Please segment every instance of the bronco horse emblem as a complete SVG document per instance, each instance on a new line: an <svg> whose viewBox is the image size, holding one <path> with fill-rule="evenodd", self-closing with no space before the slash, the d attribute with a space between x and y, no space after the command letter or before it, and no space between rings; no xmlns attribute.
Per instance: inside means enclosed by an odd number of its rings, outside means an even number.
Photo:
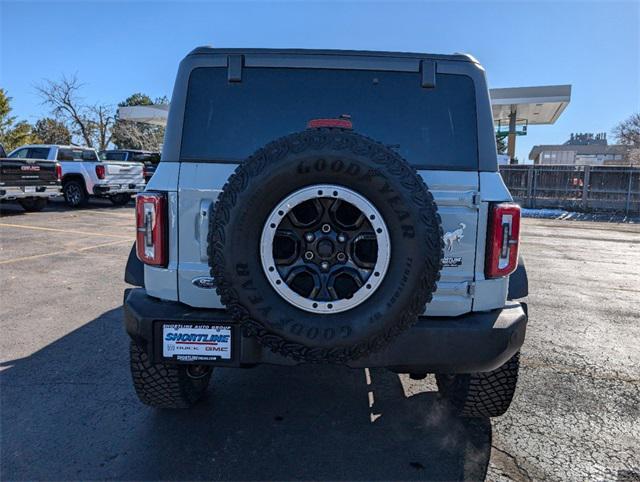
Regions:
<svg viewBox="0 0 640 482"><path fill-rule="evenodd" d="M454 246L454 242L459 244L462 239L464 238L463 231L467 226L463 223L459 223L459 228L451 232L444 233L443 240L445 244L445 248L448 252L452 251Z"/></svg>

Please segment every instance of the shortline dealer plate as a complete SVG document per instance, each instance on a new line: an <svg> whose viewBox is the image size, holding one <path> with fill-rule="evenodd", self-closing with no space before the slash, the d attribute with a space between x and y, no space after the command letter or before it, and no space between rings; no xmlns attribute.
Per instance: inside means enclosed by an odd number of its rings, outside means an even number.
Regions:
<svg viewBox="0 0 640 482"><path fill-rule="evenodd" d="M184 361L205 360L227 360L231 359L232 335L231 326L225 325L181 324L163 324L162 336L163 344L163 357Z"/></svg>

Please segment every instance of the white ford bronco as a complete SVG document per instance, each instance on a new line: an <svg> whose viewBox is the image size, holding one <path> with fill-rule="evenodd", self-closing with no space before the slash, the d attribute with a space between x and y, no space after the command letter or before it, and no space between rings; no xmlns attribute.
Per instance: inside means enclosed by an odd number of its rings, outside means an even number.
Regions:
<svg viewBox="0 0 640 482"><path fill-rule="evenodd" d="M160 164L136 206L137 238L128 261L124 280L137 287L126 290L124 297L125 328L131 339L130 363L134 387L141 401L156 407L190 407L204 395L214 367L250 367L260 364L332 363L354 368L382 367L420 379L433 372L442 396L459 415L475 417L499 416L507 410L515 389L527 320L526 304L515 301L527 295L526 271L518 255L520 213L498 173L494 130L484 70L471 56L380 52L196 48L179 65Z"/></svg>

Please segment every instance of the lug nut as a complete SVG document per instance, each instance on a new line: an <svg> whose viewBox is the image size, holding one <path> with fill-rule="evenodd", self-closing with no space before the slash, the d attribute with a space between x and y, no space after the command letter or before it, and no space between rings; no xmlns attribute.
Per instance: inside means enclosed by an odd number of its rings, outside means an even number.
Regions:
<svg viewBox="0 0 640 482"><path fill-rule="evenodd" d="M313 233L308 233L306 234L305 235L305 240L310 243L314 241L315 238Z"/></svg>
<svg viewBox="0 0 640 482"><path fill-rule="evenodd" d="M337 255L337 257L338 261L342 262L346 260L346 257L345 253L341 252L340 251Z"/></svg>
<svg viewBox="0 0 640 482"><path fill-rule="evenodd" d="M328 224L323 224L321 228L322 232L325 233L325 234L330 232L331 230L331 226Z"/></svg>
<svg viewBox="0 0 640 482"><path fill-rule="evenodd" d="M325 271L327 271L329 268L329 263L325 261L321 263L321 269Z"/></svg>
<svg viewBox="0 0 640 482"><path fill-rule="evenodd" d="M341 243L347 242L346 241L346 236L343 234L339 234L337 238L337 240Z"/></svg>
<svg viewBox="0 0 640 482"><path fill-rule="evenodd" d="M314 253L310 251L306 251L304 255L305 259L308 260L312 260L314 257Z"/></svg>

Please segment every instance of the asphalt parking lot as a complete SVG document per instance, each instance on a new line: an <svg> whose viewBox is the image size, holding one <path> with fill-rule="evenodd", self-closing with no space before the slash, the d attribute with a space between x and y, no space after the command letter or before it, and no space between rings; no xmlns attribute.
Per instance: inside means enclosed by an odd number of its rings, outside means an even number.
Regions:
<svg viewBox="0 0 640 482"><path fill-rule="evenodd" d="M95 200L89 208L69 211L57 202L42 213L25 213L17 206L5 205L0 219L0 283L1 287L0 388L1 480L82 480L105 479L148 480L247 480L318 479L345 480L468 479L512 480L640 480L640 225L525 219L523 229L523 253L527 261L530 283L530 322L522 358L521 379L513 406L503 418L470 422L453 419L439 402L432 377L419 382L381 370L364 371L317 366L299 368L261 367L249 370L217 370L206 401L191 411L156 411L137 402L129 380L127 343L121 320L124 265L134 236L133 205L118 208Z"/></svg>

